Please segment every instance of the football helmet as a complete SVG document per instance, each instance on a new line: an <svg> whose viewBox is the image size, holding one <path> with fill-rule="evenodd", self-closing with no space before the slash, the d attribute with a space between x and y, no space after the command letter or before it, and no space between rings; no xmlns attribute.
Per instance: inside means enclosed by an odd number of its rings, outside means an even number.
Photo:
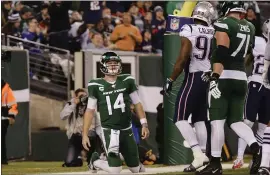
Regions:
<svg viewBox="0 0 270 175"><path fill-rule="evenodd" d="M208 2L199 2L195 7L192 14L192 18L200 20L206 22L209 26L215 18L216 16L216 11L212 4Z"/></svg>
<svg viewBox="0 0 270 175"><path fill-rule="evenodd" d="M121 73L122 71L122 62L120 58L116 53L112 52L105 52L101 57L101 62L100 60L101 65L100 69L102 73L104 73L106 75L117 75Z"/></svg>
<svg viewBox="0 0 270 175"><path fill-rule="evenodd" d="M221 3L220 8L220 16L223 17L221 16L226 16L229 12L233 12L246 13L246 10L244 8L244 2L242 1L225 1L223 2L219 2Z"/></svg>
<svg viewBox="0 0 270 175"><path fill-rule="evenodd" d="M262 26L262 32L263 36L269 40L270 40L270 19L269 19L265 21Z"/></svg>

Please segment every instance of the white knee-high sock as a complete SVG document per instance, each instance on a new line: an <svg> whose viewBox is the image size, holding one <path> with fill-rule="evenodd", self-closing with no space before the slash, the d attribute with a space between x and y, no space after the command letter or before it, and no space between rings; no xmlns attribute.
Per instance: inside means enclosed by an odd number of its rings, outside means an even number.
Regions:
<svg viewBox="0 0 270 175"><path fill-rule="evenodd" d="M205 124L205 122L203 121L199 121L201 122L197 122L194 124L197 138L199 145L203 153L207 152L206 151L207 137L207 130Z"/></svg>
<svg viewBox="0 0 270 175"><path fill-rule="evenodd" d="M238 153L237 158L242 159L243 159L244 154L247 144L245 140L240 137L238 139ZM252 122L249 120L245 119L244 122L245 124L251 128L252 128L252 127L254 124L254 122Z"/></svg>
<svg viewBox="0 0 270 175"><path fill-rule="evenodd" d="M175 123L175 124L184 138L188 143L190 146L192 150L194 155L201 154L199 153L203 154L198 143L195 133L191 126L188 122L189 121L181 120L183 121L179 121Z"/></svg>
<svg viewBox="0 0 270 175"><path fill-rule="evenodd" d="M252 130L252 129L243 122L238 122L231 124L231 126L230 126L232 130L234 130L237 135L244 140L245 140L246 143L250 146L252 143L257 142Z"/></svg>
<svg viewBox="0 0 270 175"><path fill-rule="evenodd" d="M95 167L103 170L109 173L120 173L122 169L122 167L109 167L108 161L103 160L99 159L93 162L93 163Z"/></svg>
<svg viewBox="0 0 270 175"><path fill-rule="evenodd" d="M224 128L225 120L213 120L215 121L211 121L211 155L214 157L221 157L222 147L224 145L225 139Z"/></svg>
<svg viewBox="0 0 270 175"><path fill-rule="evenodd" d="M264 167L268 167L269 169L270 165L270 127L267 127L265 130L263 137L262 152L262 156L261 165L259 166Z"/></svg>
<svg viewBox="0 0 270 175"><path fill-rule="evenodd" d="M260 147L262 145L264 132L267 126L268 125L266 125L262 123L258 123L258 129L255 135L257 141Z"/></svg>

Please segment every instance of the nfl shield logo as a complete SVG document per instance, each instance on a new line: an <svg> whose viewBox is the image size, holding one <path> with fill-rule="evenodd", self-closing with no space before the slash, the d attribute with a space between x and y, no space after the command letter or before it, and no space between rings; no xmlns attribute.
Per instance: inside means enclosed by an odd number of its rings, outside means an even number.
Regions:
<svg viewBox="0 0 270 175"><path fill-rule="evenodd" d="M171 21L170 28L173 30L178 30L179 28L179 24L180 20L177 18L172 18Z"/></svg>

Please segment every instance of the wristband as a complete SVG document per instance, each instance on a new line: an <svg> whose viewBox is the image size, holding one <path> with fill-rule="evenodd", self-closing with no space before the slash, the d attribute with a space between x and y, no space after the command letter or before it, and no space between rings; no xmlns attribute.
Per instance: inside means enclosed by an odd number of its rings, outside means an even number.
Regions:
<svg viewBox="0 0 270 175"><path fill-rule="evenodd" d="M211 75L211 78L216 81L217 80L219 79L220 75L217 73L213 72Z"/></svg>
<svg viewBox="0 0 270 175"><path fill-rule="evenodd" d="M147 124L147 119L145 118L144 118L140 119L140 121L141 125L146 124Z"/></svg>

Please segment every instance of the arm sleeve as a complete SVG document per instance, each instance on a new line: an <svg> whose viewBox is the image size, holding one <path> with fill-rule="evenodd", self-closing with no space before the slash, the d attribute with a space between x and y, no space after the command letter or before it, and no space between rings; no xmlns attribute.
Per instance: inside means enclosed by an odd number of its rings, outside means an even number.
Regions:
<svg viewBox="0 0 270 175"><path fill-rule="evenodd" d="M98 87L97 83L90 81L88 84L88 96L92 98L97 99L97 89L96 88Z"/></svg>
<svg viewBox="0 0 270 175"><path fill-rule="evenodd" d="M135 81L134 77L130 76L129 75L126 79L129 83L129 94L131 94L133 92L138 90L138 88L135 82Z"/></svg>
<svg viewBox="0 0 270 175"><path fill-rule="evenodd" d="M97 99L95 98L89 97L88 100L87 109L96 109L97 105Z"/></svg>
<svg viewBox="0 0 270 175"><path fill-rule="evenodd" d="M138 91L135 91L133 92L129 95L131 99L132 103L133 104L137 104L141 102L140 98L138 94Z"/></svg>
<svg viewBox="0 0 270 175"><path fill-rule="evenodd" d="M215 22L214 25L215 31L222 32L224 32L228 34L229 36L229 27L227 23L226 24L224 20L219 20Z"/></svg>
<svg viewBox="0 0 270 175"><path fill-rule="evenodd" d="M76 108L76 104L72 102L74 100L72 99L71 101L66 103L65 107L63 109L60 114L60 117L62 120L66 120L68 117L69 119L69 117L75 109Z"/></svg>
<svg viewBox="0 0 270 175"><path fill-rule="evenodd" d="M186 24L187 25L182 26L181 30L180 31L179 36L185 37L188 38L192 36L192 27L191 26Z"/></svg>

